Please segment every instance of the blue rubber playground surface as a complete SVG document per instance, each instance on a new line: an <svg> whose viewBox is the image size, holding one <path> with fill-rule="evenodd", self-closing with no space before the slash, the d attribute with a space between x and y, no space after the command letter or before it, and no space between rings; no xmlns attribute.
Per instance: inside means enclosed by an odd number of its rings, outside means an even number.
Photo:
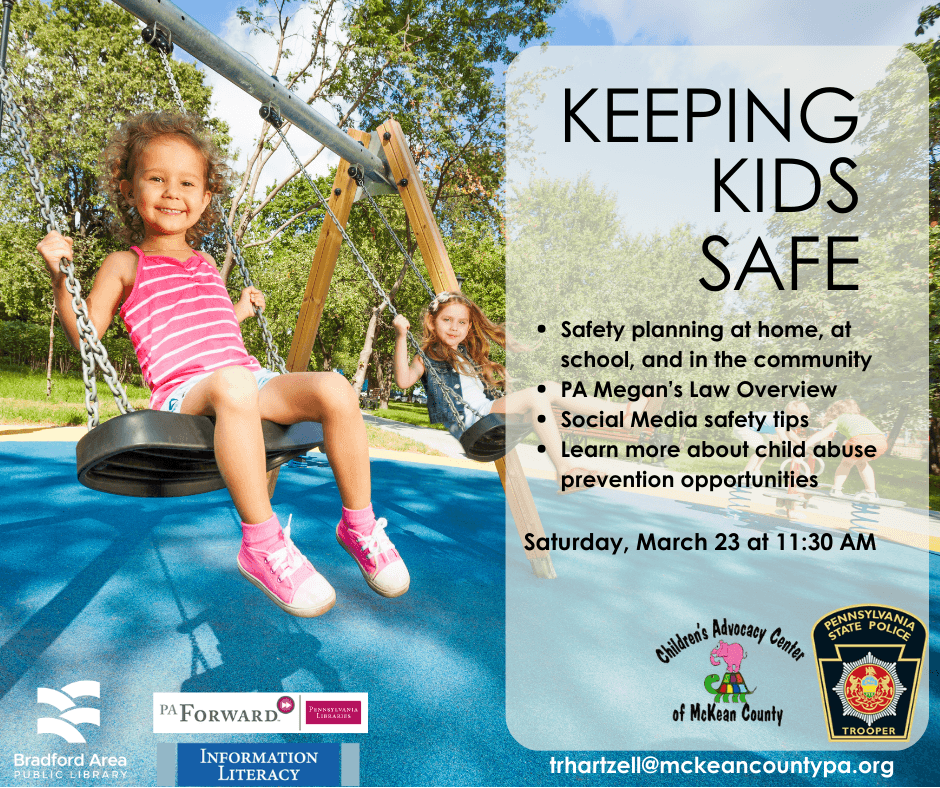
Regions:
<svg viewBox="0 0 940 788"><path fill-rule="evenodd" d="M0 631L0 784L57 785L39 778L21 784L12 780L14 753L65 752L62 740L36 734L37 687L61 687L81 677L100 680L102 724L93 741L95 751L127 756L128 779L107 784L155 785L157 743L183 741L230 742L235 736L204 735L197 738L153 733L153 692L368 692L369 734L240 736L237 741L359 743L361 785L612 785L842 784L935 785L940 751L940 681L936 666L940 665L940 559L930 554L930 680L928 730L916 744L897 752L753 753L753 758L863 761L889 758L895 762L891 780L864 774L759 776L552 774L549 759L593 760L650 753L545 751L528 750L514 739L506 724L506 546L522 555L513 523L506 524L502 486L496 473L426 463L372 459L373 501L377 514L389 519L388 533L409 565L412 589L400 599L385 600L372 593L333 536L340 505L329 467L284 468L272 503L283 524L293 514L292 537L337 590L337 607L319 619L301 620L283 614L240 576L234 563L241 533L226 492L166 500L115 497L90 491L76 483L73 443L0 442L2 615ZM536 500L555 494L549 481L530 480ZM655 702L655 685L634 691L638 706ZM691 752L655 752L660 760L694 758ZM741 752L709 752L702 757L741 759Z"/></svg>

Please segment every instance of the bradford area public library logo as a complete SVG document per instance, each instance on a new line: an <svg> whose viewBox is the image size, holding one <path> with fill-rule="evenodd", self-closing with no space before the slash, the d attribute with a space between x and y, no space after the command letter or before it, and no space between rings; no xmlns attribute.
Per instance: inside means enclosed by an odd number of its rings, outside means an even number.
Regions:
<svg viewBox="0 0 940 788"><path fill-rule="evenodd" d="M86 740L76 725L88 724L100 727L100 709L77 705L76 699L91 697L100 699L100 682L83 680L71 683L58 690L42 687L37 688L37 703L53 706L61 713L56 717L40 717L37 722L37 734L54 734L73 744L86 743Z"/></svg>
<svg viewBox="0 0 940 788"><path fill-rule="evenodd" d="M918 618L900 609L881 605L855 605L831 612L818 621L813 629L813 639L822 696L830 741L905 741L909 739L926 644L926 628Z"/></svg>

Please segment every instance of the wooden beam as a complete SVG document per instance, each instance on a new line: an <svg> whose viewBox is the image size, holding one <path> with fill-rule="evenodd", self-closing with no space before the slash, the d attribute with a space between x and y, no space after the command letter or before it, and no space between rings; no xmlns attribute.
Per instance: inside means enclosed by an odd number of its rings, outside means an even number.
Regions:
<svg viewBox="0 0 940 788"><path fill-rule="evenodd" d="M456 277L417 168L400 125L392 118L378 128L382 146L395 180L399 186L399 192L417 240L419 248L436 292L455 291L459 289Z"/></svg>
<svg viewBox="0 0 940 788"><path fill-rule="evenodd" d="M286 364L289 371L296 372L307 370L330 284L342 243L342 235L333 220L327 214L323 221L316 249L314 253L306 287ZM340 160L329 199L329 206L340 222L346 227L354 200L357 187L355 180L348 174L349 162ZM371 135L357 130L349 130L348 134L368 147Z"/></svg>

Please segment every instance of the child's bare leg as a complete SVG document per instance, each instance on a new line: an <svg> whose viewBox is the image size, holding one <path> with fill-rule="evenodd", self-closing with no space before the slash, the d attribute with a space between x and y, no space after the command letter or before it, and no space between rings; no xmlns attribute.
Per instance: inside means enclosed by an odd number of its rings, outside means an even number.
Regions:
<svg viewBox="0 0 940 788"><path fill-rule="evenodd" d="M285 374L274 378L264 386L259 395L260 414L263 419L283 424L291 424L303 421L317 421L322 425L326 452L335 477L343 505L350 510L359 510L369 506L371 499L371 483L367 435L355 392L343 376L330 372Z"/></svg>
<svg viewBox="0 0 940 788"><path fill-rule="evenodd" d="M219 370L193 387L183 400L181 413L214 416L216 420L214 436L216 461L242 522L243 538L237 561L240 572L284 611L299 617L313 617L327 612L335 603L335 592L328 582L320 575L292 543L289 528L283 531L271 508L267 492L264 446L257 383L252 372L243 367L230 367Z"/></svg>
<svg viewBox="0 0 940 788"><path fill-rule="evenodd" d="M834 476L833 486L832 488L833 492L841 491L844 484L855 462L850 459L844 459L836 470Z"/></svg>
<svg viewBox="0 0 940 788"><path fill-rule="evenodd" d="M261 523L271 518L273 514L268 496L265 472L266 466L257 385L254 375L243 367L229 367L217 371L196 385L185 395L180 411L185 414L214 416L216 420L214 437L216 461L240 517L244 523Z"/></svg>
<svg viewBox="0 0 940 788"><path fill-rule="evenodd" d="M271 380L260 392L260 411L264 419L286 424L309 420L321 422L326 449L343 504L343 511L336 533L338 541L356 562L368 585L377 593L386 597L396 597L406 593L410 584L410 576L398 552L386 535L384 519L376 520L371 505L371 483L367 435L355 392L343 377L334 373L308 373L283 374Z"/></svg>
<svg viewBox="0 0 940 788"><path fill-rule="evenodd" d="M862 460L855 465L858 469L864 485L864 490L869 493L874 493L876 490L876 485L875 474L870 462L866 460Z"/></svg>

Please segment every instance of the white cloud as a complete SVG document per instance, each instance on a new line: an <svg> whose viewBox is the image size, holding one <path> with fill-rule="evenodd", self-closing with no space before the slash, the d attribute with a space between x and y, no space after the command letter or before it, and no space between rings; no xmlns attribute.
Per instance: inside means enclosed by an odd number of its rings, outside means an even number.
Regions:
<svg viewBox="0 0 940 788"><path fill-rule="evenodd" d="M577 9L585 18L602 18L610 27L618 44L668 44L683 43L703 45L777 45L902 44L913 40L917 17L924 3L920 0L872 0L850 4L833 0L778 0L774 2L741 2L737 0L675 0L669 3L652 0L577 0Z"/></svg>
<svg viewBox="0 0 940 788"><path fill-rule="evenodd" d="M213 89L213 114L228 123L233 142L231 150L238 155L232 164L238 172L243 172L248 154L253 153L264 124L258 114L260 103L218 73L204 67L206 81ZM271 37L251 34L232 12L220 26L219 35L231 46L269 74L273 69L276 53L276 43ZM280 64L279 72L281 76L303 63L310 54L309 31L315 28L312 11L307 6L298 9L289 26L291 55ZM265 167L258 190L259 195L263 194L264 188L278 182L290 173L295 163L282 145ZM299 129L291 128L287 133L288 140L303 161L315 152L321 145ZM314 176L326 173L339 160L336 155L327 150L320 154L310 167L309 172ZM337 120L335 111L327 103L313 104L313 109L333 123ZM310 90L301 85L297 91L305 100Z"/></svg>

